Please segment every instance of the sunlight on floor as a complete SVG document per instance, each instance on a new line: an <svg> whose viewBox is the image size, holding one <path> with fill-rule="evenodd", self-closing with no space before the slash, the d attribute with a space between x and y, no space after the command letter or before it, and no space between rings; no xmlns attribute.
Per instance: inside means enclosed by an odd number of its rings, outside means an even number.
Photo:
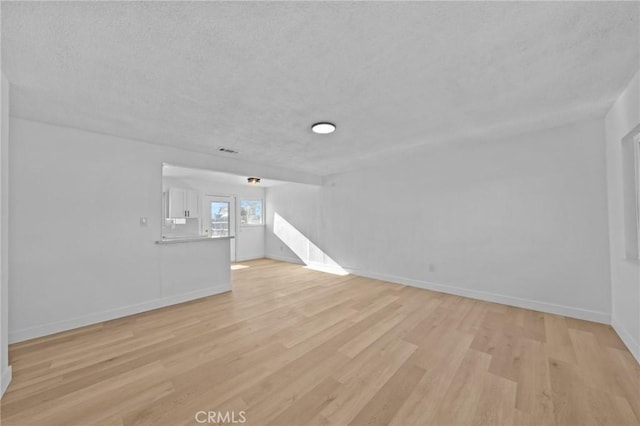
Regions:
<svg viewBox="0 0 640 426"><path fill-rule="evenodd" d="M238 270L245 269L251 267L248 265L236 264L232 264L231 266L231 270Z"/></svg>
<svg viewBox="0 0 640 426"><path fill-rule="evenodd" d="M349 275L342 267L308 239L308 238L276 212L274 215L274 234L292 250L304 263L308 269L340 275Z"/></svg>

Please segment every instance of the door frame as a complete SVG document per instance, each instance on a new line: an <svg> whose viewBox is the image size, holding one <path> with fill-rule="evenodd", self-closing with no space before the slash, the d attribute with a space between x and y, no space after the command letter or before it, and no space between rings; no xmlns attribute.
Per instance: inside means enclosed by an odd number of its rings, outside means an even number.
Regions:
<svg viewBox="0 0 640 426"><path fill-rule="evenodd" d="M202 203L202 217L209 221L210 221L210 205L208 201L208 197L225 199L229 199L230 203L233 207L233 215L229 214L230 220L230 226L229 230L231 238L230 239L230 248L231 262L235 262L237 258L237 245L238 223L238 197L234 194L214 194L204 193ZM201 220L201 234L204 234L205 221Z"/></svg>

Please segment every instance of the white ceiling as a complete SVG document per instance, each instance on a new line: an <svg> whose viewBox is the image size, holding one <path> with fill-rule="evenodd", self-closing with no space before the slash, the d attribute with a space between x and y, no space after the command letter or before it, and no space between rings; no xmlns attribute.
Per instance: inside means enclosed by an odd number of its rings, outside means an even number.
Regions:
<svg viewBox="0 0 640 426"><path fill-rule="evenodd" d="M200 169L189 168L165 164L162 171L163 177L204 182L222 183L255 187L272 187L287 183L287 182L278 180L261 178L260 184L250 184L247 180L248 176L244 175L238 175L224 172Z"/></svg>
<svg viewBox="0 0 640 426"><path fill-rule="evenodd" d="M325 175L354 168L361 162L383 160L388 153L418 145L474 136L495 136L563 124L588 117L602 116L639 66L639 2L587 2L504 3L454 2L446 3L278 2L2 2L2 67L12 85L12 115L214 154L220 145L241 151L237 158ZM308 128L314 121L334 121L339 129L332 135L314 135Z"/></svg>

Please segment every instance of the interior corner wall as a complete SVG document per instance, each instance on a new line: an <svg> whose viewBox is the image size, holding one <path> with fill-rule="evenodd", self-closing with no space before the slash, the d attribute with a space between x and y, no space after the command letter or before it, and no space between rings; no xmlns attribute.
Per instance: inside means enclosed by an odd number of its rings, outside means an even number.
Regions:
<svg viewBox="0 0 640 426"><path fill-rule="evenodd" d="M424 147L380 166L326 177L320 191L303 188L276 188L266 191L270 221L278 211L346 270L359 275L486 300L605 323L610 322L611 296L607 225L604 121L600 119L496 140L466 141ZM268 221L267 256L277 258L292 255L273 234L273 227Z"/></svg>
<svg viewBox="0 0 640 426"><path fill-rule="evenodd" d="M224 241L161 245L154 243L161 238L162 163L291 181L321 181L317 177L287 170L101 134L12 117L10 140L10 204L11 232L9 236L9 304L9 341L15 342L204 296L230 289L229 249L218 251ZM205 255L222 261L209 263L201 260ZM141 225L140 217L148 218L146 226Z"/></svg>
<svg viewBox="0 0 640 426"><path fill-rule="evenodd" d="M0 129L1 133L0 152L0 397L4 393L11 380L11 369L9 365L8 352L9 330L8 306L9 302L8 291L8 210L8 166L9 130L9 95L10 85L3 73L1 79L1 90L0 94L1 102Z"/></svg>
<svg viewBox="0 0 640 426"><path fill-rule="evenodd" d="M640 262L636 259L625 259L625 235L623 203L622 139L640 124L640 71L635 75L605 117L606 131L606 145L609 227L612 294L612 325L638 361L640 363Z"/></svg>

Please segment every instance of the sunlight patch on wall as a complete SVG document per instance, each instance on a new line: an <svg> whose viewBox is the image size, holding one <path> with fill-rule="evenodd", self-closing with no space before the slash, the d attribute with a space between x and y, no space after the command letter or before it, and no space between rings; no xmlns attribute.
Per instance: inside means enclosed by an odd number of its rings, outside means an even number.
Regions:
<svg viewBox="0 0 640 426"><path fill-rule="evenodd" d="M310 269L340 275L349 275L337 262L332 259L297 229L276 212L274 215L274 234L293 251L296 256L300 258L305 265Z"/></svg>

